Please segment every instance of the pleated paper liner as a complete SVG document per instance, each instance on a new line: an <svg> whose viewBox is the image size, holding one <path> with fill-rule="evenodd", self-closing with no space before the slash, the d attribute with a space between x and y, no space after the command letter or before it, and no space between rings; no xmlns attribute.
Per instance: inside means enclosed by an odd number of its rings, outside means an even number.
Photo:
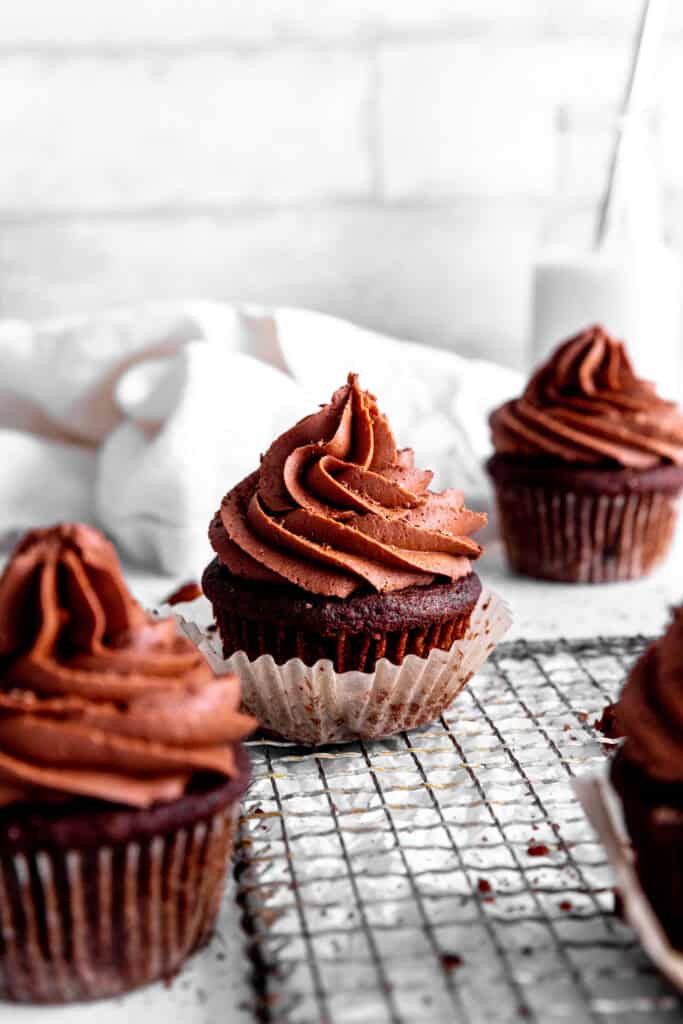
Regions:
<svg viewBox="0 0 683 1024"><path fill-rule="evenodd" d="M56 1003L112 996L158 979L172 977L191 953L202 946L210 937L218 911L238 812L238 805L203 822L145 842L129 842L122 847L87 850L49 850L0 856L0 901L3 941L0 990L2 997L13 1001Z"/></svg>
<svg viewBox="0 0 683 1024"><path fill-rule="evenodd" d="M497 483L496 490L500 527L510 565L517 572L529 576L567 582L598 583L632 580L644 576L664 558L670 546L678 511L678 495L665 492L649 491L610 495L568 490L562 488Z"/></svg>
<svg viewBox="0 0 683 1024"><path fill-rule="evenodd" d="M136 825L138 810L114 809L106 819L102 843L97 841L98 826L95 820L93 835L77 822L75 830L67 820L39 829L33 840L30 823L23 827L26 838L12 838L12 824L6 825L7 837L0 852L0 998L26 1003L63 1003L117 995L159 979L171 980L187 958L210 939L220 905L238 817L240 797L249 779L248 757L242 754L242 773L222 796L209 791L196 810L176 815L176 823L148 834Z"/></svg>
<svg viewBox="0 0 683 1024"><path fill-rule="evenodd" d="M484 590L480 596L464 636L454 641L447 650L432 648L426 657L408 653L398 665L382 657L371 672L354 671L336 672L330 660L322 659L309 666L300 659L293 658L279 665L269 653L251 660L243 650L226 659L222 658L222 644L219 634L180 619L181 627L205 655L217 673L234 672L241 679L243 708L258 718L263 728L288 740L312 745L383 738L434 721L451 703L488 657L511 624L511 615L505 602L494 593Z"/></svg>
<svg viewBox="0 0 683 1024"><path fill-rule="evenodd" d="M672 946L643 889L635 869L633 855L624 822L620 798L604 772L576 779L573 784L586 814L603 844L615 876L625 919L636 934L645 952L675 987L683 992L683 953Z"/></svg>

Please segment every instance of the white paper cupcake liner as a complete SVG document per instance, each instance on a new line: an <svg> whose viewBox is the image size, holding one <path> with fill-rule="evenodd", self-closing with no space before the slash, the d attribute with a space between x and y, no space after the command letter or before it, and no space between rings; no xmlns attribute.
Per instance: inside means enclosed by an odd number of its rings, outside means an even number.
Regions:
<svg viewBox="0 0 683 1024"><path fill-rule="evenodd" d="M489 656L511 624L511 614L505 602L495 593L484 590L475 606L466 634L446 651L434 649L424 658L409 654L399 666L382 658L372 673L352 671L337 674L330 660L320 660L310 667L297 658L278 666L271 655L265 654L252 661L240 650L227 659L222 658L222 643L219 635L178 616L182 630L205 655L217 674L233 672L241 679L243 708L258 718L263 728L291 741L314 745L380 738L432 722L448 707Z"/></svg>
<svg viewBox="0 0 683 1024"><path fill-rule="evenodd" d="M604 772L575 779L573 785L585 812L603 844L615 876L622 902L624 918L636 933L644 950L656 965L679 990L683 991L683 953L672 947L640 883L634 865L633 854L624 821L620 799Z"/></svg>

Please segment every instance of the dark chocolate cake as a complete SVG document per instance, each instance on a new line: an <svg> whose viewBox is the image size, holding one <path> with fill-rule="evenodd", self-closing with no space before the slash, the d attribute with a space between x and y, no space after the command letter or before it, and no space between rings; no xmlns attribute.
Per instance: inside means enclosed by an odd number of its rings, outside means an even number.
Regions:
<svg viewBox="0 0 683 1024"><path fill-rule="evenodd" d="M216 677L192 644L178 633L174 620L151 618L127 592L113 547L97 531L75 524L30 532L17 548L0 581L0 996L20 1002L63 1002L112 995L177 972L186 958L209 938L221 898L239 802L249 780L249 759L239 742L256 724L239 711L240 685L234 676Z"/></svg>

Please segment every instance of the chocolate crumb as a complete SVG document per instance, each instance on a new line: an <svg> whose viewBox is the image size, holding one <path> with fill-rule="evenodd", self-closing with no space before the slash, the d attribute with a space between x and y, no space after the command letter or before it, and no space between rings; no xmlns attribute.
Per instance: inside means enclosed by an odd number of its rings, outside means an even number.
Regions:
<svg viewBox="0 0 683 1024"><path fill-rule="evenodd" d="M455 953L443 953L441 956L441 962L444 969L449 972L463 965L464 961L462 957Z"/></svg>
<svg viewBox="0 0 683 1024"><path fill-rule="evenodd" d="M614 892L614 915L625 921L623 898L619 888L615 887Z"/></svg>
<svg viewBox="0 0 683 1024"><path fill-rule="evenodd" d="M568 912L572 909L573 905L570 900L562 900L559 904L559 908L564 912Z"/></svg>
<svg viewBox="0 0 683 1024"><path fill-rule="evenodd" d="M487 879L483 878L479 878L477 885L478 891L483 894L489 893L492 891L492 887L490 883Z"/></svg>
<svg viewBox="0 0 683 1024"><path fill-rule="evenodd" d="M603 734L606 738L614 740L624 737L624 733L619 721L618 706L616 702L605 707L600 718L595 720L593 724L595 729Z"/></svg>
<svg viewBox="0 0 683 1024"><path fill-rule="evenodd" d="M527 854L530 856L536 857L549 855L550 851L549 849L545 844L535 843L531 842L528 847Z"/></svg>
<svg viewBox="0 0 683 1024"><path fill-rule="evenodd" d="M202 595L202 591L197 581L192 580L185 583L180 586L168 596L162 603L173 606L180 603L192 602Z"/></svg>

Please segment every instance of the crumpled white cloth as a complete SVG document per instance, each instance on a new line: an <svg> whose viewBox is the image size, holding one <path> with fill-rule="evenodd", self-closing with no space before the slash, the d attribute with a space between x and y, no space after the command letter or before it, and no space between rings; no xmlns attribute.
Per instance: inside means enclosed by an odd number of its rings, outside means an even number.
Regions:
<svg viewBox="0 0 683 1024"><path fill-rule="evenodd" d="M418 464L436 470L435 485L462 487L471 506L486 506L490 497L482 463L489 452L487 419L490 409L521 389L518 373L488 362L465 359L453 353L389 338L335 318L303 310L236 308L217 303L193 302L180 305L159 305L38 324L0 320L0 539L28 527L63 520L88 520L105 529L128 557L168 575L198 574L209 557L207 525L227 489L257 466L260 455L276 435L327 400L351 370L360 373L362 385L376 393L401 445L414 447Z"/></svg>

